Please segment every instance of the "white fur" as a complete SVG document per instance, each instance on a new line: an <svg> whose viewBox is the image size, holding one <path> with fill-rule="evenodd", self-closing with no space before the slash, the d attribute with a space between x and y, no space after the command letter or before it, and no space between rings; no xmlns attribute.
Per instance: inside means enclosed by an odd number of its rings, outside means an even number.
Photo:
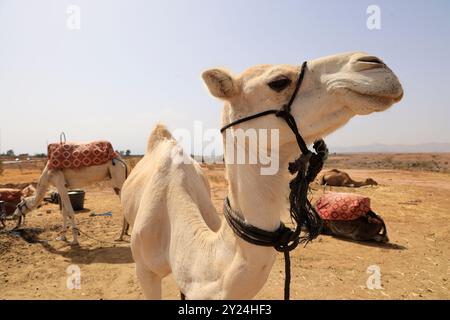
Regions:
<svg viewBox="0 0 450 320"><path fill-rule="evenodd" d="M274 262L276 253L273 248L255 246L236 237L226 222L216 211L211 200L208 182L197 163L184 154L188 161L182 164L173 161L172 155L182 151L165 127L159 125L152 132L147 153L135 168L122 188L122 204L125 217L133 226L131 246L139 281L147 299L161 299L161 279L172 273L178 286L188 299L248 299L254 297L264 285ZM399 81L387 67L380 63L358 62L358 58L368 56L362 53L348 53L323 58L309 62L303 85L292 106L292 112L307 143L332 132L344 125L353 115L385 110L400 99L403 93ZM283 169L273 176L260 176L260 165L226 163L226 174L229 184L228 192L232 207L239 212L246 221L264 230L274 230L279 226L281 214L287 211L287 189L289 177L285 169L289 161L300 153L292 133L283 121L271 115L237 125L242 128L271 128L280 130L280 165ZM203 77L212 94L226 102L222 115L222 125L240 117L281 106L290 98L299 70L299 66L279 65L263 65L251 68L239 76L234 76L224 70L214 69L204 72ZM280 74L294 80L290 87L280 93L274 92L266 84Z"/></svg>

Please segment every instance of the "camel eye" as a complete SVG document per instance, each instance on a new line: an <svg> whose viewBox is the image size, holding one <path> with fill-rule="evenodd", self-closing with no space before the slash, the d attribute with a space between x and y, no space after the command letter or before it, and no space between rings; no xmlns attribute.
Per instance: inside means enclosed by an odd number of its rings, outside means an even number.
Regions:
<svg viewBox="0 0 450 320"><path fill-rule="evenodd" d="M277 92L280 92L286 88L291 84L291 80L287 78L282 78L280 79L279 79L269 82L268 85L271 89Z"/></svg>

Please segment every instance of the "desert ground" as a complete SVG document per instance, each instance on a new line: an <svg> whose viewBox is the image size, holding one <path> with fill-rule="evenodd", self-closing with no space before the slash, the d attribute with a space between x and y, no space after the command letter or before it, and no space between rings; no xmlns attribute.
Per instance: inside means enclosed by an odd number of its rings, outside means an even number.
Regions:
<svg viewBox="0 0 450 320"><path fill-rule="evenodd" d="M347 171L356 181L371 177L380 185L355 189L349 188L329 188L325 189L363 194L371 197L372 209L384 218L387 225L390 244L361 243L323 236L304 247L297 248L292 254L292 274L291 299L450 299L450 154L349 154L331 156L325 169L336 168ZM55 240L61 230L62 219L57 205L47 203L27 216L25 228L22 232L8 232L13 225L9 222L8 229L0 231L0 299L142 299L143 295L136 278L128 238L123 242L114 242L120 231L122 220L120 201L107 182L85 187L86 195L85 210L76 214L76 219L81 232L79 247L71 247L66 243ZM37 181L44 162L40 161L28 164L6 164L0 179L0 186L24 185ZM262 291L257 295L256 299L283 299L284 269L283 257L280 253L268 280ZM202 165L212 185L212 198L219 213L222 213L222 201L227 192L223 165ZM66 285L69 265L78 265L81 271L81 289L69 290ZM369 277L368 268L374 265L379 266L382 289L370 289L365 285ZM163 299L179 299L178 288L169 276L163 283ZM312 187L312 195L315 200L324 192L324 187L314 183ZM97 213L112 212L112 217L90 216L93 211ZM132 166L138 159L129 159Z"/></svg>

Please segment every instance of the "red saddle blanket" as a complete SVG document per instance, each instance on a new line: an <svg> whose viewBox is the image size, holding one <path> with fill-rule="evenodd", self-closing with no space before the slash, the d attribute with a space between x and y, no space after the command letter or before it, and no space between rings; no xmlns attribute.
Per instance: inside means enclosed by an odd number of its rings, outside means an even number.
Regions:
<svg viewBox="0 0 450 320"><path fill-rule="evenodd" d="M11 214L15 211L16 206L20 203L22 195L22 191L18 189L2 188L0 188L0 201L4 201L5 203L6 214L10 215Z"/></svg>
<svg viewBox="0 0 450 320"><path fill-rule="evenodd" d="M349 193L342 193L330 192L322 195L319 199L316 204L317 211L323 220L354 220L366 215L370 210L370 198L355 194Z"/></svg>
<svg viewBox="0 0 450 320"><path fill-rule="evenodd" d="M84 144L70 143L56 143L48 145L48 169L76 169L103 164L118 156L117 155L109 141L96 141Z"/></svg>

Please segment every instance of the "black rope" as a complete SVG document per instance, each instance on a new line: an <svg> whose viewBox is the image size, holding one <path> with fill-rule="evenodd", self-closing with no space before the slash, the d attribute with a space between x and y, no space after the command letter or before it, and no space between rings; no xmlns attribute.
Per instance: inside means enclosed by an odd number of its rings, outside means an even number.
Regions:
<svg viewBox="0 0 450 320"><path fill-rule="evenodd" d="M281 118L284 119L294 134L296 138L297 143L303 155L308 155L311 153L308 148L304 140L300 134L298 130L298 128L295 119L289 111L287 111L288 106L284 106L282 109L277 111L276 116Z"/></svg>
<svg viewBox="0 0 450 320"><path fill-rule="evenodd" d="M232 230L241 238L247 242L260 246L273 247L278 251L283 251L282 247L292 239L292 231L281 222L279 228L275 231L269 231L261 229L249 224L238 216L231 207L230 202L228 197L225 197L224 202L224 215Z"/></svg>
<svg viewBox="0 0 450 320"><path fill-rule="evenodd" d="M264 112L259 113L239 119L228 124L221 128L220 132L222 133L229 128L233 126L250 120L267 115L279 113L279 110L271 109L273 110L262 111Z"/></svg>
<svg viewBox="0 0 450 320"><path fill-rule="evenodd" d="M298 245L298 242L295 238L293 231L281 222L279 228L274 232L261 229L249 224L238 216L231 207L228 196L224 200L224 215L228 223L235 234L245 241L260 246L273 247L278 251L284 253L285 269L284 299L289 301L290 295L291 268L290 259L290 251ZM292 241L295 241L290 245L288 244Z"/></svg>
<svg viewBox="0 0 450 320"><path fill-rule="evenodd" d="M284 299L289 301L290 297L291 265L290 258L290 251L294 250L300 243L306 243L316 238L320 233L323 225L322 220L307 197L309 187L309 183L313 181L322 168L323 164L328 154L328 150L323 140L319 140L315 142L313 147L316 153L310 153L302 156L294 162L289 163L289 170L291 174L297 173L296 177L290 181L290 193L289 197L290 205L290 215L295 225L294 231L280 222L279 228L275 231L269 231L258 228L248 223L239 216L232 208L228 196L224 200L224 215L229 225L235 234L247 242L260 246L273 247L279 252L283 252L285 264L285 274ZM301 237L301 233L303 226L305 229L305 236Z"/></svg>
<svg viewBox="0 0 450 320"><path fill-rule="evenodd" d="M290 298L290 291L291 271L291 266L290 255L290 251L286 251L284 252L285 270L285 277L284 296L284 300L289 300Z"/></svg>
<svg viewBox="0 0 450 320"><path fill-rule="evenodd" d="M224 215L233 232L247 242L257 245L274 247L278 251L284 253L285 265L285 280L284 297L287 301L290 296L291 266L289 253L297 247L299 243L308 243L318 236L322 228L322 220L307 197L310 184L321 170L328 155L328 150L323 140L316 141L313 146L315 152L310 151L299 131L295 119L291 113L291 107L297 95L303 81L308 62L304 62L301 69L294 91L288 103L279 109L273 109L265 111L233 121L221 128L221 133L233 126L256 118L272 114L284 120L294 134L302 155L294 161L289 163L289 173L297 175L289 182L290 192L289 196L290 206L290 215L295 227L294 231L287 227L282 222L276 231L272 232L266 231L249 224L233 212L227 196L224 201ZM303 227L305 231L305 236L301 237Z"/></svg>
<svg viewBox="0 0 450 320"><path fill-rule="evenodd" d="M303 81L304 75L306 71L307 66L307 62L306 61L302 64L298 79L297 80L295 89L289 101L285 106L285 110L288 112L291 112L291 107L300 88Z"/></svg>

